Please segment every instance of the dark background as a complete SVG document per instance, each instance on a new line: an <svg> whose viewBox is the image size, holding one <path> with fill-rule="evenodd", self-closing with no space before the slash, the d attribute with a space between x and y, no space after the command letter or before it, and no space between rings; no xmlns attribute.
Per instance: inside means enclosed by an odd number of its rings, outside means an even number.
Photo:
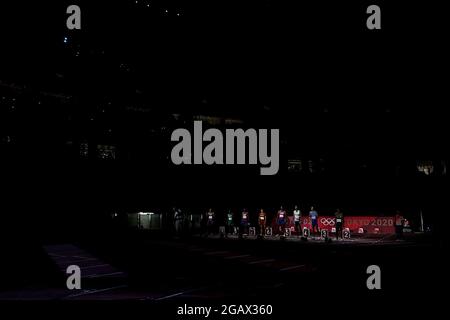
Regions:
<svg viewBox="0 0 450 320"><path fill-rule="evenodd" d="M154 209L166 212L173 204L199 213L212 206L218 212L231 207L237 211L246 206L252 213L262 206L272 213L281 205L290 208L299 203L304 211L316 204L320 214L332 214L338 206L348 215L392 215L400 209L417 230L420 210L442 243L448 206L448 174L448 116L448 54L445 10L438 1L183 1L120 1L5 2L0 5L0 149L0 229L2 243L23 248L30 242L106 238L104 220L113 212L128 212ZM223 119L238 119L244 127L281 129L280 170L276 176L259 176L259 166L208 167L204 166L176 167L170 163L170 134L174 128L190 127L197 116L219 119L223 128ZM382 30L367 30L365 10L370 3L381 6ZM80 4L82 30L66 30L66 7L71 4ZM115 159L100 159L97 145L115 146ZM417 170L421 161L432 161L435 171L427 176ZM302 161L302 169L288 170L289 159ZM408 279L417 276L414 269L407 272ZM423 277L436 269L429 265ZM87 144L87 155L82 153L83 144Z"/></svg>

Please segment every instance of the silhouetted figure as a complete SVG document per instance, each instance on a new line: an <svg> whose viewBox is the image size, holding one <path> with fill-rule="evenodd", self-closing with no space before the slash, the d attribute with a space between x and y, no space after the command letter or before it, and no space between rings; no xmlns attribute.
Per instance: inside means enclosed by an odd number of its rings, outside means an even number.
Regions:
<svg viewBox="0 0 450 320"><path fill-rule="evenodd" d="M244 234L248 235L248 231L250 219L248 211L245 209L244 209L241 215L241 230L240 235L244 235Z"/></svg>
<svg viewBox="0 0 450 320"><path fill-rule="evenodd" d="M207 238L212 232L213 234L215 222L215 214L211 207L206 215L207 221Z"/></svg>
<svg viewBox="0 0 450 320"><path fill-rule="evenodd" d="M231 210L228 210L228 214L227 212L225 219L226 233L228 235L233 233L234 223L234 218L233 214Z"/></svg>
<svg viewBox="0 0 450 320"><path fill-rule="evenodd" d="M258 215L258 224L261 237L262 236L264 236L266 227L267 218L266 214L263 209L261 209Z"/></svg>
<svg viewBox="0 0 450 320"><path fill-rule="evenodd" d="M312 233L314 233L316 231L318 234L320 231L318 225L318 212L313 208L315 207L311 206L311 209L309 213L309 216L311 220L312 229Z"/></svg>
<svg viewBox="0 0 450 320"><path fill-rule="evenodd" d="M294 222L294 227L298 237L302 236L301 235L301 211L299 210L297 205L296 205L293 212Z"/></svg>
<svg viewBox="0 0 450 320"><path fill-rule="evenodd" d="M343 238L343 226L344 218L343 213L339 210L341 209L337 209L337 210L335 213L336 225L335 223L336 229L336 241L339 237L339 234L342 240Z"/></svg>
<svg viewBox="0 0 450 320"><path fill-rule="evenodd" d="M277 218L278 230L279 235L284 235L284 228L286 224L287 220L287 216L286 212L281 205L280 209L277 214Z"/></svg>
<svg viewBox="0 0 450 320"><path fill-rule="evenodd" d="M394 219L395 225L395 230L396 238L398 239L402 239L403 237L403 232L404 218L401 214L400 211L397 211Z"/></svg>
<svg viewBox="0 0 450 320"><path fill-rule="evenodd" d="M177 236L178 236L182 235L183 231L184 217L184 215L181 210L177 208L173 208L174 216L174 222L175 232Z"/></svg>

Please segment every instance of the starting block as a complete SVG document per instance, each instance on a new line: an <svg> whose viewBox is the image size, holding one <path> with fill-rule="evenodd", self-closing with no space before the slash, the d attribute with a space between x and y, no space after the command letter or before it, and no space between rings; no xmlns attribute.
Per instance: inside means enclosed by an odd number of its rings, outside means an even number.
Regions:
<svg viewBox="0 0 450 320"><path fill-rule="evenodd" d="M273 227L267 227L265 230L265 235L268 236L272 236L273 233L272 228Z"/></svg>
<svg viewBox="0 0 450 320"><path fill-rule="evenodd" d="M290 237L291 235L291 229L289 228L285 228L284 232L284 236L286 237Z"/></svg>
<svg viewBox="0 0 450 320"><path fill-rule="evenodd" d="M256 231L255 227L249 227L249 236L256 236Z"/></svg>
<svg viewBox="0 0 450 320"><path fill-rule="evenodd" d="M310 236L310 230L306 227L304 227L303 230L303 235L306 239L307 238Z"/></svg>
<svg viewBox="0 0 450 320"><path fill-rule="evenodd" d="M350 239L350 234L351 236L350 230L348 228L344 228L346 229L343 231L343 238L346 239Z"/></svg>
<svg viewBox="0 0 450 320"><path fill-rule="evenodd" d="M326 229L322 229L320 233L321 233L321 238L325 240L326 239L328 238L328 231Z"/></svg>

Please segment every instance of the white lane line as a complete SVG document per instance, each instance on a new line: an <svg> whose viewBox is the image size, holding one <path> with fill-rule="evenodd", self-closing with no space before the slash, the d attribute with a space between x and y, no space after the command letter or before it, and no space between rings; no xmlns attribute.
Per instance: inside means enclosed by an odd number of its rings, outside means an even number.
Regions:
<svg viewBox="0 0 450 320"><path fill-rule="evenodd" d="M252 261L247 264L257 264L271 262L275 261L275 259L264 259L266 260L262 260Z"/></svg>
<svg viewBox="0 0 450 320"><path fill-rule="evenodd" d="M71 260L67 261L55 261L58 265L63 264L71 263L70 264L81 262L89 261L98 260L98 259L93 258L91 259L77 260L69 261Z"/></svg>
<svg viewBox="0 0 450 320"><path fill-rule="evenodd" d="M238 255L226 257L224 259L230 260L232 259L236 259L248 257L250 256L249 254L246 254L242 255Z"/></svg>
<svg viewBox="0 0 450 320"><path fill-rule="evenodd" d="M81 293L79 293L67 296L63 299L67 299L81 296L98 293L108 291L127 287L127 285L119 285L121 286L117 286L108 288L93 290L88 290Z"/></svg>
<svg viewBox="0 0 450 320"><path fill-rule="evenodd" d="M109 264L100 264L96 265L83 267L81 267L81 271L82 270L93 268L99 267L110 266Z"/></svg>
<svg viewBox="0 0 450 320"><path fill-rule="evenodd" d="M297 266L286 267L279 270L280 271L284 271L293 270L299 268L305 267L305 265L295 265Z"/></svg>
<svg viewBox="0 0 450 320"><path fill-rule="evenodd" d="M115 275L124 274L124 272L116 272L112 273L102 274L96 274L87 276L84 278L97 278L109 276Z"/></svg>
<svg viewBox="0 0 450 320"><path fill-rule="evenodd" d="M165 296L159 298L151 299L152 300L156 301L168 299L185 294L187 294L204 290L209 288L205 286L205 287L194 288L192 289L186 290L183 292L181 292Z"/></svg>
<svg viewBox="0 0 450 320"><path fill-rule="evenodd" d="M162 297L155 299L155 301L158 301L172 298L178 296L179 296L185 293L186 292L180 292L178 293Z"/></svg>
<svg viewBox="0 0 450 320"><path fill-rule="evenodd" d="M93 257L92 256L88 257L84 256L73 255L72 257L82 259L92 259Z"/></svg>

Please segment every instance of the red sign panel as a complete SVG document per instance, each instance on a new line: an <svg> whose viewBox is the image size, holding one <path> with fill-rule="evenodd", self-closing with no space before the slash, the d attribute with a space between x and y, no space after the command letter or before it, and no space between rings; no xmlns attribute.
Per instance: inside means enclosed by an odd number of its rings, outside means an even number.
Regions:
<svg viewBox="0 0 450 320"><path fill-rule="evenodd" d="M357 233L361 227L364 231L364 233L377 233L384 234L395 233L394 221L394 217L365 216L345 216L343 228L348 228L353 233ZM319 216L318 219L319 225L319 229L325 229L332 232L336 225L336 218L333 216ZM312 230L311 219L308 217L301 217L301 228L306 227ZM288 223L285 227L294 227L293 217L289 217Z"/></svg>

